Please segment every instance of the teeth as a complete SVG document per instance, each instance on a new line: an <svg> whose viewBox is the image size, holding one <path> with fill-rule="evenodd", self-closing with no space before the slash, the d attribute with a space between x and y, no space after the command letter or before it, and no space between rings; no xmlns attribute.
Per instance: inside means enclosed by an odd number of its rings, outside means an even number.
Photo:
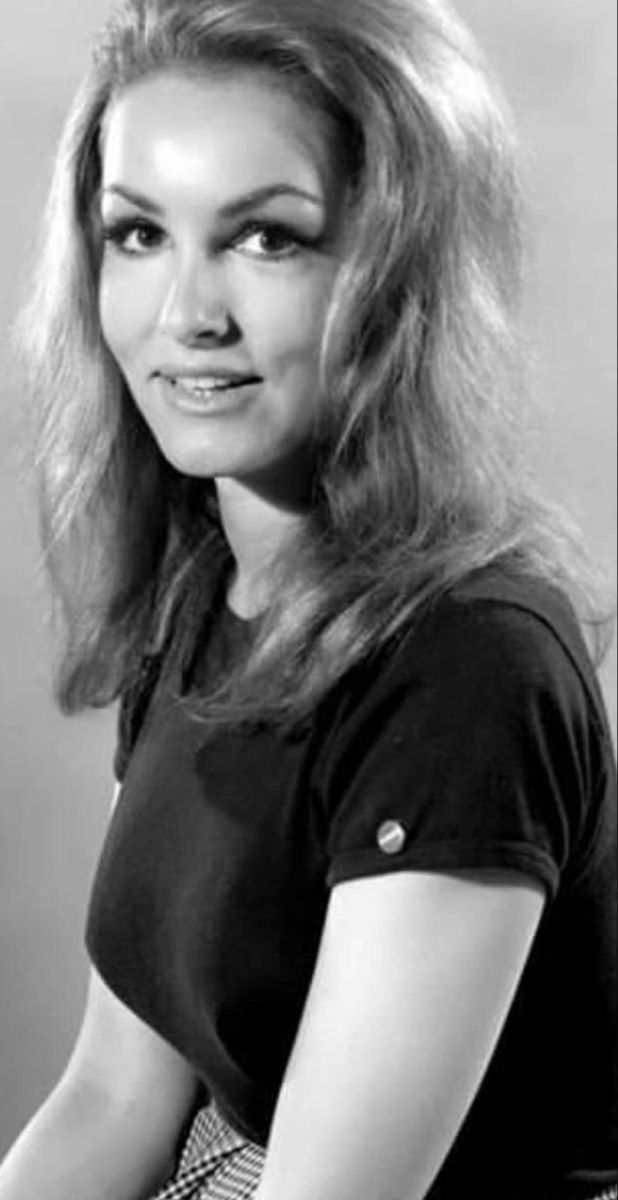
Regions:
<svg viewBox="0 0 618 1200"><path fill-rule="evenodd" d="M185 389L192 392L199 393L209 392L227 389L238 384L239 381L203 378L205 379L183 378L176 378L171 381L177 386L180 385Z"/></svg>

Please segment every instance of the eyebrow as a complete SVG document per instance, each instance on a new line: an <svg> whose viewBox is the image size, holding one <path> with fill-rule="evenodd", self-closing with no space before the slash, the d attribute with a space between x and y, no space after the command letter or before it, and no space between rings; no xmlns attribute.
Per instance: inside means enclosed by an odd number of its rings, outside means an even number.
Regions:
<svg viewBox="0 0 618 1200"><path fill-rule="evenodd" d="M300 198L320 208L324 208L324 200L319 196L285 183L280 183L260 187L224 205L219 211L224 218L232 218L237 217L275 198L289 196ZM164 209L142 194L123 184L110 184L103 189L103 195L117 195L146 212L159 217L164 216Z"/></svg>

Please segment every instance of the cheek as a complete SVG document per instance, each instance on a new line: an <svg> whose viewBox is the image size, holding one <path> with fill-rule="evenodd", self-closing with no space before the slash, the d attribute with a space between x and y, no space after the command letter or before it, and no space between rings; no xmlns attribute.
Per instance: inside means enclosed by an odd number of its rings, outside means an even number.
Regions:
<svg viewBox="0 0 618 1200"><path fill-rule="evenodd" d="M131 343L132 331L134 316L133 305L129 303L129 296L123 291L103 271L99 292L99 311L101 327L104 340L113 355L122 362Z"/></svg>
<svg viewBox="0 0 618 1200"><path fill-rule="evenodd" d="M279 379L283 382L292 373L298 377L306 375L308 383L313 382L318 369L323 336L332 288L332 278L311 281L303 287L295 286L256 296L256 303L245 310L243 328L256 360L273 382Z"/></svg>
<svg viewBox="0 0 618 1200"><path fill-rule="evenodd" d="M131 358L138 350L142 339L151 326L155 312L156 280L145 280L142 273L139 278L115 267L103 265L99 290L99 310L101 327L104 339L111 352L122 365L130 365Z"/></svg>

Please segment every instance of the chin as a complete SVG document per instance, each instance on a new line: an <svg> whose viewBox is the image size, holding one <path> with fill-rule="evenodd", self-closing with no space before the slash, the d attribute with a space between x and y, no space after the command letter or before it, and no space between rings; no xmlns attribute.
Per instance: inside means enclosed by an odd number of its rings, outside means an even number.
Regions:
<svg viewBox="0 0 618 1200"><path fill-rule="evenodd" d="M179 473L186 476L199 479L213 479L224 472L229 467L227 463L220 465L211 461L211 457L197 453L178 453L160 445L161 452L168 463Z"/></svg>
<svg viewBox="0 0 618 1200"><path fill-rule="evenodd" d="M176 439L157 439L157 443L163 456L172 467L185 476L201 479L214 479L218 477L241 477L252 469L246 459L233 452L226 452L221 449L196 445L194 441L190 445L178 443Z"/></svg>

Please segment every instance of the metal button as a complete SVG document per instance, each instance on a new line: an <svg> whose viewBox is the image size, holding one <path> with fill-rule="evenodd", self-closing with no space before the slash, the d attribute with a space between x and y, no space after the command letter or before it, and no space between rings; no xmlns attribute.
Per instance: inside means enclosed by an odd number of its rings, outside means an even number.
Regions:
<svg viewBox="0 0 618 1200"><path fill-rule="evenodd" d="M377 840L380 848L384 854L393 856L398 854L404 849L407 839L407 831L401 822L394 820L390 820L383 823L378 830Z"/></svg>

